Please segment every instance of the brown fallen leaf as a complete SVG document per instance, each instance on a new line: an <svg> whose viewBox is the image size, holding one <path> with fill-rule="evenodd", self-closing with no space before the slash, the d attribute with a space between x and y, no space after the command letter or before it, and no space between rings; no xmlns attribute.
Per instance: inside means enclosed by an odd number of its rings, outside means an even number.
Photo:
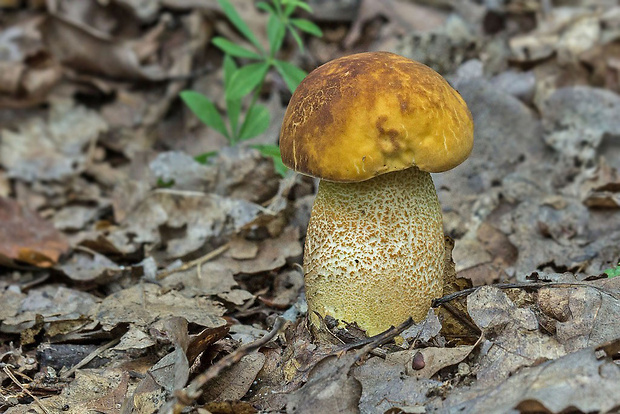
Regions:
<svg viewBox="0 0 620 414"><path fill-rule="evenodd" d="M223 371L215 378L208 382L202 397L206 401L212 402L233 401L237 401L244 397L252 385L259 371L262 369L266 359L264 354L257 352L242 357L240 361L234 365Z"/></svg>
<svg viewBox="0 0 620 414"><path fill-rule="evenodd" d="M357 358L354 352L340 357L330 357L326 358L313 367L309 375L308 382L300 389L287 395L286 413L301 413L316 414L325 413L352 414L359 413L358 403L362 392L361 384L353 377L348 374Z"/></svg>
<svg viewBox="0 0 620 414"><path fill-rule="evenodd" d="M617 391L617 385L620 381L620 368L609 358L597 359L593 348L587 348L550 361L546 361L534 367L524 368L505 380L484 386L478 385L452 392L445 399L437 398L428 406L440 412L457 412L466 414L516 411L525 412L560 413L569 410L578 410L578 412L611 412L620 405L620 395Z"/></svg>
<svg viewBox="0 0 620 414"><path fill-rule="evenodd" d="M359 412L363 413L382 414L393 408L402 410L395 413L404 412L409 413L411 407L417 407L424 406L428 400L427 394L440 386L441 382L424 378L418 378L408 375L404 363L396 363L378 358L371 358L362 365L354 368L353 376L361 383L362 390L359 402Z"/></svg>
<svg viewBox="0 0 620 414"><path fill-rule="evenodd" d="M566 354L565 347L554 338L544 334L540 331L537 319L533 311L527 308L518 308L503 291L491 286L483 286L467 298L467 306L469 314L478 327L482 330L484 338L481 344L481 354L478 361L476 372L478 384L483 385L495 384L507 378L520 368L539 364L542 361L556 359Z"/></svg>
<svg viewBox="0 0 620 414"><path fill-rule="evenodd" d="M416 378L430 378L443 368L459 364L473 351L474 345L468 346L461 346L453 348L446 348L432 347L400 351L388 354L385 360L386 364L397 365L401 367L407 375ZM413 366L414 359L419 352L423 358L424 367L417 369Z"/></svg>
<svg viewBox="0 0 620 414"><path fill-rule="evenodd" d="M0 64L0 107L7 108L21 108L33 106L46 100L49 91L58 83L62 74L61 67L52 58L49 53L44 47L39 28L44 18L41 14L27 17L14 25L10 25L0 32L0 48L3 52Z"/></svg>
<svg viewBox="0 0 620 414"><path fill-rule="evenodd" d="M50 267L57 263L61 256L67 253L70 247L65 236L54 228L52 224L44 220L37 214L21 206L14 199L0 197L0 236L0 264L8 266L23 263L40 267Z"/></svg>
<svg viewBox="0 0 620 414"><path fill-rule="evenodd" d="M556 339L570 352L588 347L597 346L617 338L620 331L620 290L602 290L583 282L583 285L570 288L553 288L541 289L538 293L537 304L542 311L556 320L554 324Z"/></svg>
<svg viewBox="0 0 620 414"><path fill-rule="evenodd" d="M48 181L58 181L79 175L84 170L90 155L88 150L95 142L101 134L108 130L108 126L96 112L69 100L58 100L53 102L49 115L46 120L36 117L31 118L27 121L20 124L16 132L6 129L0 131L0 162L8 172L9 176L13 178L18 178L27 182Z"/></svg>
<svg viewBox="0 0 620 414"><path fill-rule="evenodd" d="M36 401L31 403L10 408L5 412L9 414L28 414L33 413L42 414L55 413L82 414L94 411L110 414L119 414L122 403L127 390L129 377L128 373L113 369L94 369L92 370L78 370L74 380L62 390L61 394L45 398L43 402ZM49 407L44 411L40 406Z"/></svg>
<svg viewBox="0 0 620 414"><path fill-rule="evenodd" d="M51 8L50 15L42 29L50 51L60 62L77 70L128 80L161 80L167 75L162 67L157 65L143 65L134 47L136 42L121 40L116 40L107 34L70 18Z"/></svg>
<svg viewBox="0 0 620 414"><path fill-rule="evenodd" d="M71 279L77 282L103 284L107 283L122 272L122 268L105 256L89 250L83 249L76 251L61 264L56 268L65 273Z"/></svg>
<svg viewBox="0 0 620 414"><path fill-rule="evenodd" d="M132 323L142 326L147 326L158 320L171 316L177 316L185 318L190 322L206 327L214 328L227 324L221 317L226 310L217 302L200 297L192 298L186 298L174 290L166 291L156 285L149 283L142 283L120 291L105 298L93 311L93 317L105 326L112 327L120 323Z"/></svg>

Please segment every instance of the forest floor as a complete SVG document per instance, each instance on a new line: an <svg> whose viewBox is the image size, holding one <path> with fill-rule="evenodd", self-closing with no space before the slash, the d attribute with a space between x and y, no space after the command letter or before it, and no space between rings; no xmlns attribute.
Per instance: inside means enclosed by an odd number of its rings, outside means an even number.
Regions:
<svg viewBox="0 0 620 414"><path fill-rule="evenodd" d="M305 50L287 37L279 57L307 71L332 59L357 52L388 50L427 64L445 76L467 101L475 122L475 146L469 160L451 171L433 176L444 213L444 227L454 264L448 267L446 293L463 290L461 294L438 301L425 320L366 340L333 332L334 344L317 343L308 332L301 266L304 238L317 182L290 172L281 177L270 159L244 143L230 147L222 134L204 125L180 100L179 92L190 89L207 95L221 111L225 106L222 52L210 43L217 34L249 48L215 1L167 0L86 2L1 0L0 8L0 412L11 414L42 413L230 413L277 412L320 413L514 413L619 412L620 406L620 228L620 8L615 0L484 1L464 0L312 0L313 14L302 14L322 29L323 37L304 36ZM270 128L247 144L277 144L279 129L291 92L275 70L269 73L257 99L270 110ZM237 0L232 2L262 44L268 44L266 14L248 1ZM214 152L205 162L199 155Z"/></svg>

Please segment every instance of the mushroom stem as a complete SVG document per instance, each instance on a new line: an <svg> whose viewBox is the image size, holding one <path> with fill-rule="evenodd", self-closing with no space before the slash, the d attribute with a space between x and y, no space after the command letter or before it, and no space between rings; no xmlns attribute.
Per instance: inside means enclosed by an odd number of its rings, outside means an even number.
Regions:
<svg viewBox="0 0 620 414"><path fill-rule="evenodd" d="M318 328L319 322L315 312L322 317L329 315L342 322L357 323L370 337L402 322L411 316L418 322L426 316L433 298L441 296L444 261L444 240L441 209L430 174L414 167L405 170L389 173L358 183L342 183L321 181L309 223L304 254L305 285L311 323Z"/></svg>

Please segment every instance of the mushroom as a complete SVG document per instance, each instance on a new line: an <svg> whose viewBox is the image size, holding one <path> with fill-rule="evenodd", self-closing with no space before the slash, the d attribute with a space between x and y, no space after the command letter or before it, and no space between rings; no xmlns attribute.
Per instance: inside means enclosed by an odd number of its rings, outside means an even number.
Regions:
<svg viewBox="0 0 620 414"><path fill-rule="evenodd" d="M463 162L470 154L473 144L473 120L465 102L443 77L427 66L395 54L384 52L371 52L352 55L333 60L314 70L300 84L291 99L281 128L280 147L283 163L295 171L321 179L309 222L304 252L304 274L310 321L316 328L323 317L330 316L342 322L355 323L369 335L374 335L411 317L418 322L425 317L433 299L442 295L444 262L444 239L442 213L430 173L446 171Z"/></svg>

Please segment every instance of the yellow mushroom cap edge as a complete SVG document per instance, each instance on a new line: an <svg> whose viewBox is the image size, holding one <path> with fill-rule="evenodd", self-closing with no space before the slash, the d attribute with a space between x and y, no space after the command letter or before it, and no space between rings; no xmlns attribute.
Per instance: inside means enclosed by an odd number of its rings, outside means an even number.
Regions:
<svg viewBox="0 0 620 414"><path fill-rule="evenodd" d="M425 65L389 52L368 52L348 56L333 60L312 71L300 84L291 99L285 115L280 134L280 149L284 164L298 172L330 181L343 182L362 181L388 172L401 170L416 166L425 172L442 172L453 168L468 158L473 146L473 120L465 102L441 75Z"/></svg>

